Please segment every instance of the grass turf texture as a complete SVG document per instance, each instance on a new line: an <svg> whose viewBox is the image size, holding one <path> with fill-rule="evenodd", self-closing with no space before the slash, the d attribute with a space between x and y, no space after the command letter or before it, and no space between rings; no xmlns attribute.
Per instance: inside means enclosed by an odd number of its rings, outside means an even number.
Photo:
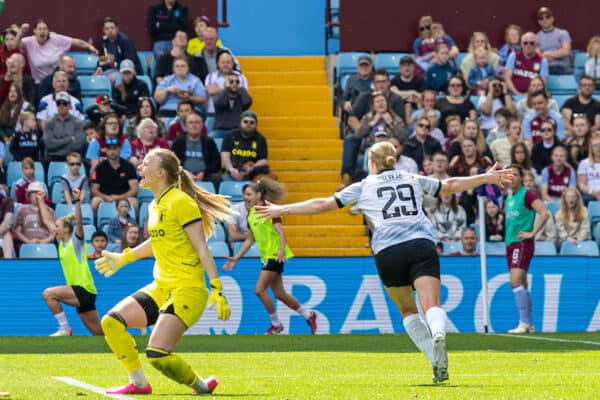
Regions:
<svg viewBox="0 0 600 400"><path fill-rule="evenodd" d="M448 338L450 382L436 385L431 383L431 368L423 355L418 353L407 335L257 336L185 336L176 351L202 375L217 375L220 383L213 397L220 399L521 399L597 399L600 395L600 333L532 334L528 337L557 339L561 342L479 334L450 334ZM0 391L10 391L13 399L103 399L107 397L54 380L53 376L66 376L102 388L128 383L128 379L123 368L109 351L102 337L67 337L49 338L0 337ZM165 378L152 368L142 355L143 365L154 390L154 396L136 396L145 399L193 399L189 389ZM139 348L144 349L148 338L137 338ZM591 344L573 341L587 341Z"/></svg>

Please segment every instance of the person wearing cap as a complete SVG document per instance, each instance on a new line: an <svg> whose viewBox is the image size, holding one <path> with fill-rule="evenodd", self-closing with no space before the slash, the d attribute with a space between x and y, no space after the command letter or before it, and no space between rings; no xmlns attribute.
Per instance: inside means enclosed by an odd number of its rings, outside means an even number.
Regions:
<svg viewBox="0 0 600 400"><path fill-rule="evenodd" d="M550 74L555 74L564 75L573 73L570 57L572 45L571 44L572 40L568 31L554 26L554 17L549 7L540 7L537 13L537 17L538 23L541 29L536 35L538 47L541 52L543 57L548 61Z"/></svg>
<svg viewBox="0 0 600 400"><path fill-rule="evenodd" d="M134 62L128 59L126 59L120 62L119 70L121 75L121 82L117 85L113 87L112 96L115 103L125 108L125 116L128 118L135 116L139 99L145 97L150 97L150 89L147 84L147 83L137 78Z"/></svg>
<svg viewBox="0 0 600 400"><path fill-rule="evenodd" d="M89 120L93 123L97 125L101 122L102 118L109 114L118 114L121 123L125 120L125 114L127 110L125 107L115 103L112 100L108 95L100 95L96 97L94 105L85 110Z"/></svg>
<svg viewBox="0 0 600 400"><path fill-rule="evenodd" d="M142 68L134 43L123 33L119 31L119 23L114 17L106 16L103 22L103 30L104 36L100 39L99 52L99 60L95 75L104 75L108 77L114 82L119 72L120 65L123 60L128 60L133 61L136 73L142 75L146 73Z"/></svg>
<svg viewBox="0 0 600 400"><path fill-rule="evenodd" d="M269 168L267 164L267 160L268 148L266 138L257 131L257 117L255 113L249 110L242 113L240 117L240 127L227 133L223 141L221 151L221 161L226 171L223 177L223 181L240 181L252 179L259 174L270 174Z"/></svg>
<svg viewBox="0 0 600 400"><path fill-rule="evenodd" d="M537 47L536 36L533 32L525 32L521 38L521 50L511 53L508 58L505 67L504 78L507 88L511 94L518 95L526 95L529 87L529 83L534 77L538 76L546 83L549 73L549 67L548 60L540 55Z"/></svg>
<svg viewBox="0 0 600 400"><path fill-rule="evenodd" d="M205 15L201 15L203 16L196 17L193 22L193 26L196 36L188 41L186 51L188 55L194 56L201 52L205 48L204 37L204 31L208 28L210 23L210 19ZM216 43L216 46L220 47L224 47L222 42L219 38Z"/></svg>
<svg viewBox="0 0 600 400"><path fill-rule="evenodd" d="M361 55L357 61L357 74L351 75L346 82L342 96L342 107L344 111L348 113L352 111L352 105L361 93L367 93L371 92L373 85L373 66L371 58L367 55Z"/></svg>
<svg viewBox="0 0 600 400"><path fill-rule="evenodd" d="M399 64L399 75L392 79L390 90L403 98L406 104L410 104L411 108L407 114L408 115L414 110L419 108L421 94L426 88L424 79L415 75L415 66L414 59L410 56L406 55L406 56L401 57Z"/></svg>
<svg viewBox="0 0 600 400"><path fill-rule="evenodd" d="M63 71L58 71L54 73L53 80L53 93L41 98L37 108L38 111L36 115L42 129L47 121L57 114L58 110L57 103L59 101L58 94L62 92L62 99L69 102L69 114L75 118L83 120L85 116L81 113L82 107L78 99L68 94L67 92L69 83L67 74Z"/></svg>
<svg viewBox="0 0 600 400"><path fill-rule="evenodd" d="M121 145L118 138L114 137L107 137L105 140L106 158L97 164L91 175L92 184L90 189L92 197L90 204L95 214L101 202L115 202L121 199L127 199L137 212L138 206L137 196L138 188L137 174L134 166L126 159L120 157Z"/></svg>
<svg viewBox="0 0 600 400"><path fill-rule="evenodd" d="M66 73L68 80L68 87L66 91L72 96L81 101L82 97L80 83L75 73L76 65L73 57L64 54L60 59L59 65L54 72L58 71L62 71ZM53 93L53 80L54 74L50 74L41 80L38 89L38 98L42 98Z"/></svg>
<svg viewBox="0 0 600 400"><path fill-rule="evenodd" d="M86 137L83 128L83 118L78 118L72 114L73 101L73 97L65 92L60 92L56 94L56 103L57 113L46 122L43 129L43 138L47 153L47 157L43 162L48 163L51 161L66 161L67 154L74 152L81 153L86 143Z"/></svg>
<svg viewBox="0 0 600 400"><path fill-rule="evenodd" d="M188 7L175 0L164 0L159 3L150 7L148 22L148 31L151 36L153 44L153 52L157 58L163 53L171 50L171 42L177 31L188 32Z"/></svg>
<svg viewBox="0 0 600 400"><path fill-rule="evenodd" d="M16 221L14 232L18 247L24 243L30 243L37 244L54 242L55 236L47 227L41 219L37 196L38 191L46 193L44 183L37 181L33 181L27 188L27 194L30 204L21 206L17 212ZM49 208L50 218L54 221L54 211Z"/></svg>

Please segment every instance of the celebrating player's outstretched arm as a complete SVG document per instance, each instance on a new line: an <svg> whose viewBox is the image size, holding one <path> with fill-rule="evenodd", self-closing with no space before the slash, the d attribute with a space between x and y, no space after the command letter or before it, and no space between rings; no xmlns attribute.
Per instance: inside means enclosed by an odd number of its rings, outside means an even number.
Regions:
<svg viewBox="0 0 600 400"><path fill-rule="evenodd" d="M152 249L149 238L148 239L133 249L129 248L124 249L122 253L111 252L104 250L102 252L102 257L95 261L95 267L98 272L107 278L113 275L124 266L141 258L149 257L152 253Z"/></svg>

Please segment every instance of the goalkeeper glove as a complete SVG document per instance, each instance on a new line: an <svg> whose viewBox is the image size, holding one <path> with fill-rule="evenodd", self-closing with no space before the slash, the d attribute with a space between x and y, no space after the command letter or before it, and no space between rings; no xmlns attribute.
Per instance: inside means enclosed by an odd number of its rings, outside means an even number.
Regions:
<svg viewBox="0 0 600 400"><path fill-rule="evenodd" d="M208 308L213 308L216 304L217 311L217 315L218 319L223 320L229 320L231 311L229 306L227 300L222 291L222 283L218 278L210 279L211 292L208 301Z"/></svg>
<svg viewBox="0 0 600 400"><path fill-rule="evenodd" d="M95 267L98 272L103 275L107 278L114 274L125 265L134 261L135 261L135 257L131 248L127 248L121 253L116 253L103 250L101 258L95 261Z"/></svg>

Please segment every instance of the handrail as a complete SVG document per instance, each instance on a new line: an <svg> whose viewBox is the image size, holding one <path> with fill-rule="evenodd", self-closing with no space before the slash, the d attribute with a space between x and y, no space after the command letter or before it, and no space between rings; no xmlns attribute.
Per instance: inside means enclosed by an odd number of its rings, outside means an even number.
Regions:
<svg viewBox="0 0 600 400"><path fill-rule="evenodd" d="M222 5L221 9L221 13L222 21L221 21L217 23L218 27L228 28L230 25L227 20L227 0L221 0L221 5Z"/></svg>

